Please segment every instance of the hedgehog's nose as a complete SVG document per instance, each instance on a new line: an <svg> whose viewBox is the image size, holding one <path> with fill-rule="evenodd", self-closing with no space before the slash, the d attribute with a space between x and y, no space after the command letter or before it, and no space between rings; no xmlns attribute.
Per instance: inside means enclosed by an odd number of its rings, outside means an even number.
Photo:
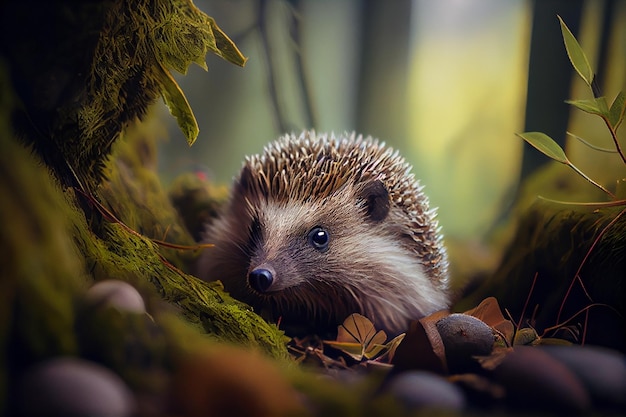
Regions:
<svg viewBox="0 0 626 417"><path fill-rule="evenodd" d="M248 280L251 287L256 291L262 293L266 292L271 286L274 280L273 272L263 267L259 267L251 271L248 275Z"/></svg>

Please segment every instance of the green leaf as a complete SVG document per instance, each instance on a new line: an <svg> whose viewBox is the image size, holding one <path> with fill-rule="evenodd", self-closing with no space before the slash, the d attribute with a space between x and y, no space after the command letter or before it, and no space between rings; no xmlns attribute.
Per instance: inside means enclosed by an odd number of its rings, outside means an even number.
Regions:
<svg viewBox="0 0 626 417"><path fill-rule="evenodd" d="M519 134L515 134L534 147L545 155L558 162L569 165L570 163L563 150L554 140L547 135L541 132L527 132Z"/></svg>
<svg viewBox="0 0 626 417"><path fill-rule="evenodd" d="M602 96L603 97L596 97L595 100L598 108L602 114L606 117L608 117L609 109L607 103L606 98Z"/></svg>
<svg viewBox="0 0 626 417"><path fill-rule="evenodd" d="M594 145L588 141L579 136L576 135L568 131L565 133L570 136L579 141L590 148L595 150L598 151L608 153L617 153L617 149L604 148Z"/></svg>
<svg viewBox="0 0 626 417"><path fill-rule="evenodd" d="M231 39L220 29L215 20L198 9L190 1L184 2L184 7L173 1L165 1L158 4L157 10L153 12L156 18L152 20L148 29L154 38L153 49L157 59L168 69L173 69L182 74L186 74L187 70L191 63L195 63L204 69L208 69L205 59L208 50L230 62L243 67L247 59L241 53Z"/></svg>
<svg viewBox="0 0 626 417"><path fill-rule="evenodd" d="M579 109L588 113L593 114L602 115L600 110L595 99L590 100L584 99L582 100L565 100L566 103L574 106Z"/></svg>
<svg viewBox="0 0 626 417"><path fill-rule="evenodd" d="M599 115L604 117L608 117L609 110L604 97L599 97L593 99L571 100L566 100L565 102L576 107L577 108L588 113L593 114Z"/></svg>
<svg viewBox="0 0 626 417"><path fill-rule="evenodd" d="M623 120L626 108L626 94L622 91L620 91L614 100L609 110L608 115L608 119L611 125L615 129L617 129Z"/></svg>
<svg viewBox="0 0 626 417"><path fill-rule="evenodd" d="M560 16L557 16L559 20L564 41L568 56L572 65L576 71L586 83L590 87L594 77L594 73L584 52L576 39Z"/></svg>
<svg viewBox="0 0 626 417"><path fill-rule="evenodd" d="M556 161L567 165L586 180L606 193L612 198L615 199L615 195L589 177L569 161L561 147L551 138L547 135L541 132L527 132L520 134L516 134L545 155Z"/></svg>
<svg viewBox="0 0 626 417"><path fill-rule="evenodd" d="M214 37L214 43L209 45L209 49L217 55L230 62L236 65L243 67L247 61L247 58L243 56L232 40L219 28L214 19L208 16L208 23Z"/></svg>
<svg viewBox="0 0 626 417"><path fill-rule="evenodd" d="M175 117L180 128L185 136L189 146L193 145L199 133L199 128L197 122L190 106L184 94L168 70L159 64L157 68L156 74L161 85L161 93L165 102L171 114Z"/></svg>

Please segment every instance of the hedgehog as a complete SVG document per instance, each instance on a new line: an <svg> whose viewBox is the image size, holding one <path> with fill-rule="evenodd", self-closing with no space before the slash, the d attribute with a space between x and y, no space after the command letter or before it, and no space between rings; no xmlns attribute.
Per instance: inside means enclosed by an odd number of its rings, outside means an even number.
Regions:
<svg viewBox="0 0 626 417"><path fill-rule="evenodd" d="M248 304L263 317L295 332L325 334L334 330L352 313L358 313L370 319L376 328L395 335L407 330L410 321L449 307L448 262L435 209L431 209L422 187L411 172L411 167L397 152L376 139L352 133L338 136L305 131L299 135L287 135L266 146L262 154L247 157L220 215L205 228L204 240L215 245L200 256L197 274L204 280L221 280L226 290L235 298Z"/></svg>

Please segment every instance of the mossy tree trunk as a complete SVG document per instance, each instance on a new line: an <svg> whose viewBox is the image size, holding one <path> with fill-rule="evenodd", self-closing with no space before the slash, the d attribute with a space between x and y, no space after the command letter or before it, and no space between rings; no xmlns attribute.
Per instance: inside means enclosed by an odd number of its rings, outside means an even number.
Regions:
<svg viewBox="0 0 626 417"><path fill-rule="evenodd" d="M53 355L91 352L92 356L102 355L115 370L125 366L114 353L126 348L114 339L116 323L111 322L111 337L103 337L108 330L101 321L97 332L86 332L80 308L82 294L93 281L108 278L122 279L136 286L148 302L148 311L155 320L172 316L182 317L198 331L183 333L254 346L276 358L287 358L282 332L224 293L219 285L204 282L175 268L195 253L166 252L152 240L166 236L177 244L193 243L154 173L154 144L149 133L133 128L158 98L163 97L191 143L195 138L193 114L169 72L172 68L183 73L192 62L205 66L204 57L209 50L241 66L246 60L210 18L197 9L189 0L5 2L0 6L2 41L0 53L1 137L0 222L6 226L0 240L2 287L0 339L4 350L1 394L7 398L6 382L23 367ZM149 331L135 331L136 337L150 339ZM157 352L164 348L153 343L148 349ZM150 326L142 322L133 326ZM112 218L102 207L117 217Z"/></svg>

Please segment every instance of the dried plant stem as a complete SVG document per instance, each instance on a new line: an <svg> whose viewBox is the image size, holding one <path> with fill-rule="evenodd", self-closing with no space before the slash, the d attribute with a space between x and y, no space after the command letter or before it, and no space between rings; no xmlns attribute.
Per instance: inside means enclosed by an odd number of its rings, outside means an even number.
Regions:
<svg viewBox="0 0 626 417"><path fill-rule="evenodd" d="M617 135L617 129L612 126L609 120L605 117L603 117L603 119L609 130L617 151L621 158L624 163L626 164L626 156L623 151L619 142Z"/></svg>
<svg viewBox="0 0 626 417"><path fill-rule="evenodd" d="M603 191L607 194L613 199L616 199L616 196L608 190L598 183L597 183L585 174L583 172L570 162L568 161L567 165L572 168L572 169L586 180Z"/></svg>
<svg viewBox="0 0 626 417"><path fill-rule="evenodd" d="M561 304L558 312L556 321L559 322L563 310L567 299L576 281L579 281L584 292L588 299L593 302L593 301L587 292L583 284L580 274L583 267L596 246L604 235L617 221L626 211L626 208L622 209L600 232L593 242L579 266Z"/></svg>

